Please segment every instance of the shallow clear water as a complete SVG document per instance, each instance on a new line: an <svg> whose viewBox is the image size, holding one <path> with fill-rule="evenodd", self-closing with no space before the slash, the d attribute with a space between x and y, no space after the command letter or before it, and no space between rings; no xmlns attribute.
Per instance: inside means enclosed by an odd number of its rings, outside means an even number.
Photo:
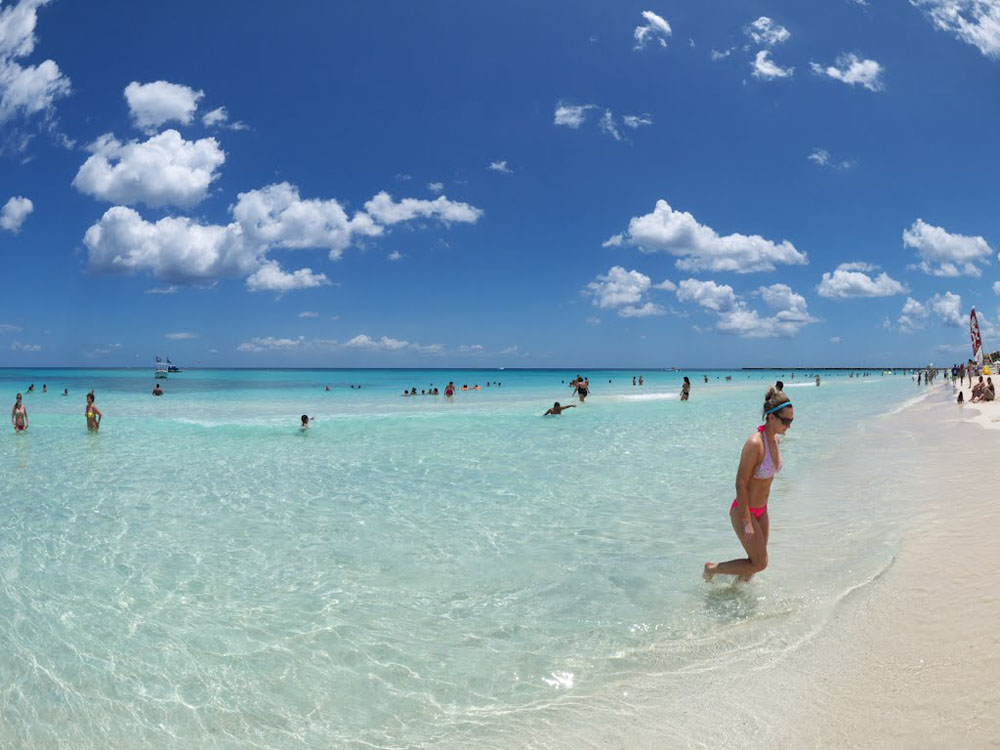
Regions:
<svg viewBox="0 0 1000 750"><path fill-rule="evenodd" d="M907 375L854 378L824 372L821 389L803 377L784 377L797 417L782 447L786 467L771 492L771 567L748 586L706 585L699 578L703 561L743 556L727 518L740 446L758 422L764 393L779 373L695 373L690 403L677 400L682 373L646 371L644 387L631 386L632 373L588 371L593 392L587 403L556 418L539 417L554 400L572 403L569 371L189 371L169 377L162 399L148 395L154 381L146 370L0 371L0 394L24 393L31 422L28 434L0 437L5 535L0 552L0 746L21 748L194 747L579 747L579 717L617 722L637 711L635 697L663 677L774 659L817 630L840 597L884 568L897 538L901 511L892 498L892 468L875 464L846 493L826 464L840 447L864 439L875 420L923 394ZM401 398L404 387L442 387L451 378L459 385L500 381L502 385L437 397ZM83 396L93 387L105 419L99 434L86 433ZM317 419L306 435L297 430L302 412ZM49 393L25 393L29 382L48 385ZM821 549L823 564L803 566Z"/></svg>

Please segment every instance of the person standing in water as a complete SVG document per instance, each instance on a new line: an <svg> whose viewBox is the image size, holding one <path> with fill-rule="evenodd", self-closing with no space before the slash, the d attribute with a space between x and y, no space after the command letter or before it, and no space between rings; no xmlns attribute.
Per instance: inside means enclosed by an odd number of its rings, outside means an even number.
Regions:
<svg viewBox="0 0 1000 750"><path fill-rule="evenodd" d="M15 433L27 431L29 421L26 409L22 401L22 394L17 392L15 404L12 409L11 420Z"/></svg>
<svg viewBox="0 0 1000 750"><path fill-rule="evenodd" d="M686 375L683 379L683 383L680 396L680 401L685 401L689 400L691 385L689 378Z"/></svg>
<svg viewBox="0 0 1000 750"><path fill-rule="evenodd" d="M765 569L768 563L769 518L767 508L770 490L775 474L782 470L782 461L776 437L785 435L793 422L794 412L790 399L782 392L773 387L766 394L763 410L764 423L746 441L742 451L736 479L736 497L730 508L730 519L735 532L748 556L720 563L705 562L703 574L706 581L711 581L715 575L734 575L747 582L753 575Z"/></svg>
<svg viewBox="0 0 1000 750"><path fill-rule="evenodd" d="M820 387L821 379L819 374L818 373L815 377L815 382L817 387Z"/></svg>
<svg viewBox="0 0 1000 750"><path fill-rule="evenodd" d="M88 431L95 432L99 430L101 421L103 417L102 412L95 406L95 397L92 390L87 396L87 405L85 411Z"/></svg>

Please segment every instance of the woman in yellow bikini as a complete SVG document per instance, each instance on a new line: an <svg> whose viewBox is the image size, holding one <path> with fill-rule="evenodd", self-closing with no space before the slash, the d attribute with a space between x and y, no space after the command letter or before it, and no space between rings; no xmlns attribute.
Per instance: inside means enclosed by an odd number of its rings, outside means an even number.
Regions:
<svg viewBox="0 0 1000 750"><path fill-rule="evenodd" d="M92 432L99 430L100 424L103 417L101 412L94 403L95 399L93 392L87 394L87 404L85 412L88 430Z"/></svg>
<svg viewBox="0 0 1000 750"><path fill-rule="evenodd" d="M11 419L15 433L26 431L28 426L28 417L26 409L22 402L22 393L16 394L16 401L12 410Z"/></svg>

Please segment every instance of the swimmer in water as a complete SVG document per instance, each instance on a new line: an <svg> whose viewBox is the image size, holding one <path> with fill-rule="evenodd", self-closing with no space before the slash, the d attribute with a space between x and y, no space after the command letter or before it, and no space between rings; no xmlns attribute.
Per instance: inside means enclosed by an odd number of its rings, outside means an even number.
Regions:
<svg viewBox="0 0 1000 750"><path fill-rule="evenodd" d="M87 420L87 427L89 432L95 432L99 430L103 416L101 412L96 406L94 393L92 390L87 396L87 404L85 412Z"/></svg>
<svg viewBox="0 0 1000 750"><path fill-rule="evenodd" d="M157 396L162 396L164 392L163 391L159 383L155 383L152 391L152 395Z"/></svg>
<svg viewBox="0 0 1000 750"><path fill-rule="evenodd" d="M746 552L748 557L720 563L708 562L704 565L703 577L708 581L718 574L738 576L740 580L749 581L753 575L765 569L768 563L767 549L769 533L768 499L774 476L783 469L777 438L785 434L793 422L794 410L791 401L784 393L772 387L766 395L763 410L764 423L744 443L736 479L736 497L730 508L730 519L735 532Z"/></svg>
<svg viewBox="0 0 1000 750"><path fill-rule="evenodd" d="M544 413L543 416L556 415L556 416L560 415L562 411L564 411L568 409L575 408L575 405L561 406L559 402L555 402L553 406Z"/></svg>
<svg viewBox="0 0 1000 750"><path fill-rule="evenodd" d="M304 413L301 417L300 431L307 431L309 428L310 422L314 420Z"/></svg>
<svg viewBox="0 0 1000 750"><path fill-rule="evenodd" d="M26 408L22 402L22 394L17 392L15 404L12 409L11 420L15 433L24 432L27 430L29 422Z"/></svg>

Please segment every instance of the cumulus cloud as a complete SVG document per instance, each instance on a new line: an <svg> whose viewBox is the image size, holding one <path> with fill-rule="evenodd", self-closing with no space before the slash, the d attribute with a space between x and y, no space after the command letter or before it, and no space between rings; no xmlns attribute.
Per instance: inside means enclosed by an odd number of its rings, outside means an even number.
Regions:
<svg viewBox="0 0 1000 750"><path fill-rule="evenodd" d="M501 160L497 161L494 161L489 164L487 170L510 174L514 172L508 165L507 160Z"/></svg>
<svg viewBox="0 0 1000 750"><path fill-rule="evenodd" d="M910 297L908 297L901 311L901 314L897 321L899 330L905 333L909 333L923 328L929 313L925 305Z"/></svg>
<svg viewBox="0 0 1000 750"><path fill-rule="evenodd" d="M728 311L736 307L737 299L733 288L728 285L720 285L713 281L705 281L693 279L687 279L680 282L676 290L677 298L682 302L692 302L716 312Z"/></svg>
<svg viewBox="0 0 1000 750"><path fill-rule="evenodd" d="M934 26L943 31L951 33L960 40L974 46L985 56L995 58L1000 57L1000 2L996 0L909 0L913 6L924 9Z"/></svg>
<svg viewBox="0 0 1000 750"><path fill-rule="evenodd" d="M961 304L961 297L948 291L943 294L935 294L928 302L928 307L936 314L945 326L952 327L961 328L965 326L965 319L962 313Z"/></svg>
<svg viewBox="0 0 1000 750"><path fill-rule="evenodd" d="M294 185L281 183L239 194L231 210L234 220L225 226L200 224L187 217L165 217L154 223L144 220L132 207L114 206L84 234L89 270L100 273L125 273L148 272L171 284L207 284L223 278L246 277L250 290L286 291L329 284L326 277L307 268L288 273L266 255L272 249L325 248L333 261L357 238L381 236L388 226L414 219L436 219L446 224L457 222L475 223L483 212L467 204L451 202L442 196L433 201L405 199L397 203L384 191L365 204L367 210L350 217L335 199L303 199Z"/></svg>
<svg viewBox="0 0 1000 750"><path fill-rule="evenodd" d="M255 337L238 345L237 350L243 352L288 351L294 351L306 348L306 339L300 336L294 339L270 337Z"/></svg>
<svg viewBox="0 0 1000 750"><path fill-rule="evenodd" d="M16 340L11 343L10 349L13 351L29 352L37 352L42 350L42 346L35 344L27 344Z"/></svg>
<svg viewBox="0 0 1000 750"><path fill-rule="evenodd" d="M776 243L757 235L732 234L721 237L713 228L701 224L688 212L676 211L662 198L656 204L652 213L632 218L626 233L614 236L605 242L605 246L617 246L627 243L647 253L665 252L677 257L676 266L680 269L690 271L706 270L745 273L774 270L776 264L806 265L807 257L786 240Z"/></svg>
<svg viewBox="0 0 1000 750"><path fill-rule="evenodd" d="M191 332L173 332L165 334L165 338L172 340L190 340L198 338L199 334Z"/></svg>
<svg viewBox="0 0 1000 750"><path fill-rule="evenodd" d="M237 131L248 129L246 125L240 121L230 122L229 118L229 114L226 107L221 106L204 114L201 119L204 126L216 128L222 128Z"/></svg>
<svg viewBox="0 0 1000 750"><path fill-rule="evenodd" d="M325 274L315 273L309 268L304 268L291 272L284 271L277 262L272 260L265 262L252 274L246 278L246 286L251 292L262 291L275 291L282 294L291 290L313 288L331 284Z"/></svg>
<svg viewBox="0 0 1000 750"><path fill-rule="evenodd" d="M225 162L225 154L214 137L186 142L177 130L169 129L142 142L133 141L123 144L111 134L102 135L88 149L93 153L82 165L72 183L79 191L101 200L128 205L143 203L151 207L171 205L190 207L204 199L212 182L218 178L217 169Z"/></svg>
<svg viewBox="0 0 1000 750"><path fill-rule="evenodd" d="M430 191L436 193L442 192L444 188L444 184L441 182L429 182L426 187Z"/></svg>
<svg viewBox="0 0 1000 750"><path fill-rule="evenodd" d="M139 129L149 132L155 131L162 124L175 121L187 125L191 123L199 101L204 97L204 92L189 87L160 80L144 84L133 81L123 90L134 125Z"/></svg>
<svg viewBox="0 0 1000 750"><path fill-rule="evenodd" d="M680 282L676 294L681 302L693 302L716 314L716 330L723 334L739 336L745 338L791 338L805 326L818 320L808 313L806 300L785 284L777 284L759 287L755 292L771 310L771 316L762 316L757 310L753 309L728 286L709 281L689 279Z"/></svg>
<svg viewBox="0 0 1000 750"><path fill-rule="evenodd" d="M664 315L666 312L661 306L652 302L647 302L640 306L626 306L620 309L617 313L622 317L644 317Z"/></svg>
<svg viewBox="0 0 1000 750"><path fill-rule="evenodd" d="M713 62L725 59L729 57L732 53L735 48L731 47L721 51L713 49L710 52L710 58Z"/></svg>
<svg viewBox="0 0 1000 750"><path fill-rule="evenodd" d="M554 118L554 124L577 129L584 123L588 111L596 108L596 105L573 105L560 102L556 106Z"/></svg>
<svg viewBox="0 0 1000 750"><path fill-rule="evenodd" d="M654 40L664 49L667 45L667 40L672 33L671 27L665 19L653 12L648 10L641 13L645 24L636 27L634 31L635 50L642 50L648 42Z"/></svg>
<svg viewBox="0 0 1000 750"><path fill-rule="evenodd" d="M15 233L19 232L20 228L27 217L34 209L33 202L28 198L21 196L14 196L9 199L0 210L0 228Z"/></svg>
<svg viewBox="0 0 1000 750"><path fill-rule="evenodd" d="M854 53L847 53L838 57L835 65L826 66L813 62L811 68L815 74L829 77L849 85L860 85L872 92L881 91L884 87L881 79L884 69L878 62L870 59L862 59Z"/></svg>
<svg viewBox="0 0 1000 750"><path fill-rule="evenodd" d="M816 290L822 297L841 299L861 297L883 297L906 293L907 289L903 284L893 279L884 272L874 278L867 273L878 269L867 263L846 263L840 265L832 272L825 272Z"/></svg>
<svg viewBox="0 0 1000 750"><path fill-rule="evenodd" d="M397 250L393 250L387 257L387 260L393 262L401 260L405 257L402 253Z"/></svg>
<svg viewBox="0 0 1000 750"><path fill-rule="evenodd" d="M921 261L913 266L930 275L949 277L965 276L980 277L982 272L978 264L989 264L993 250L982 236L975 237L949 233L945 229L928 224L918 218L913 225L903 232L904 247L913 248Z"/></svg>
<svg viewBox="0 0 1000 750"><path fill-rule="evenodd" d="M1000 295L1000 281L998 281L993 283L992 288L993 289L994 293Z"/></svg>
<svg viewBox="0 0 1000 750"><path fill-rule="evenodd" d="M0 126L18 116L28 117L40 113L49 118L53 117L55 100L68 95L71 90L70 81L52 59L46 60L37 65L23 65L20 61L32 54L36 43L35 28L37 24L37 9L47 4L48 0L22 0L0 7Z"/></svg>
<svg viewBox="0 0 1000 750"><path fill-rule="evenodd" d="M628 271L620 266L613 266L606 275L598 275L595 281L589 283L584 289L584 293L592 297L593 304L603 309L621 307L629 305L636 305L641 301L642 297L651 287L651 281L649 277L636 270Z"/></svg>
<svg viewBox="0 0 1000 750"><path fill-rule="evenodd" d="M365 203L365 210L372 219L382 225L388 226L417 218L436 219L445 223L476 223L483 214L482 210L465 203L450 201L443 195L432 201L409 198L396 202L384 190Z"/></svg>
<svg viewBox="0 0 1000 750"><path fill-rule="evenodd" d="M756 55L752 65L752 75L760 80L772 80L780 78L787 78L792 76L794 72L794 67L782 68L771 60L769 50L759 50Z"/></svg>
<svg viewBox="0 0 1000 750"><path fill-rule="evenodd" d="M756 44L761 44L767 46L773 46L785 42L790 38L790 34L787 29L766 16L761 16L745 28L745 33Z"/></svg>

